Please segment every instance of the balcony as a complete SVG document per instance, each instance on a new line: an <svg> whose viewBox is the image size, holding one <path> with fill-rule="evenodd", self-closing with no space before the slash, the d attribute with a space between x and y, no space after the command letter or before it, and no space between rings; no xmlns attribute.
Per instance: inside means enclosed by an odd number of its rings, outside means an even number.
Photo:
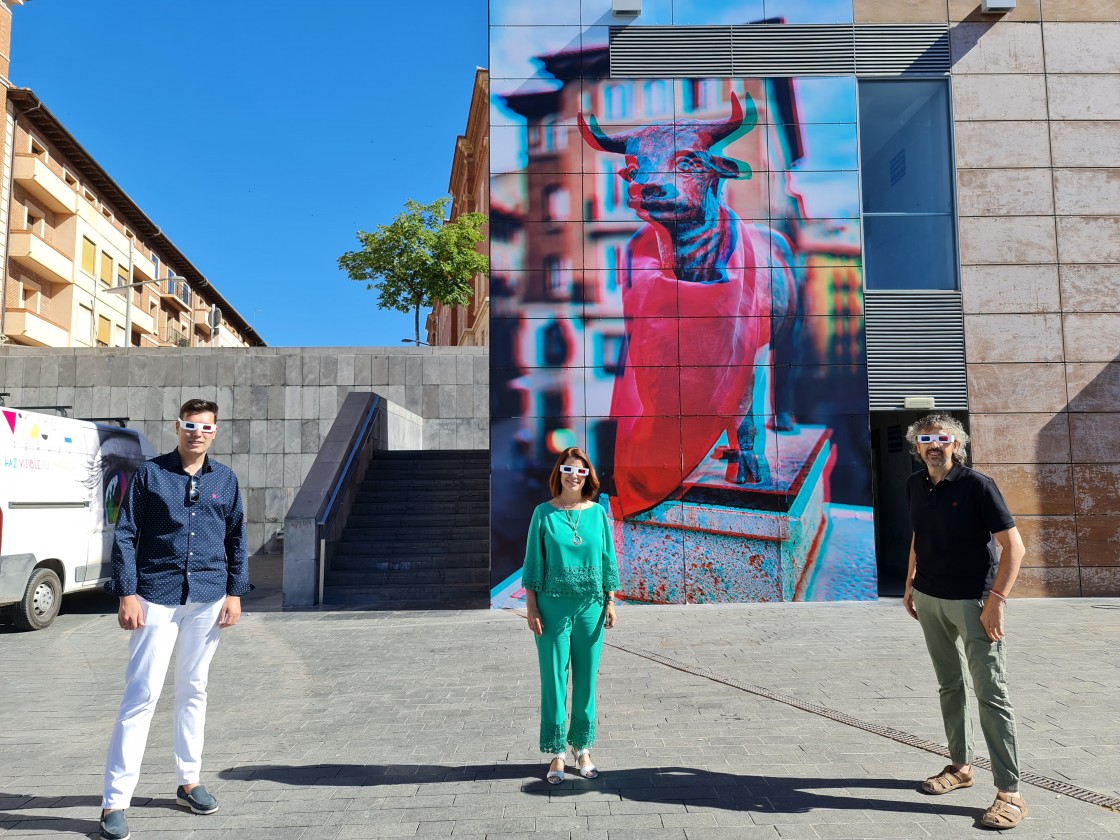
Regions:
<svg viewBox="0 0 1120 840"><path fill-rule="evenodd" d="M185 332L168 326L165 336L165 343L171 346L187 347L191 346L190 336Z"/></svg>
<svg viewBox="0 0 1120 840"><path fill-rule="evenodd" d="M133 306L131 315L133 331L145 334L156 334L156 328L154 320L151 315L135 306Z"/></svg>
<svg viewBox="0 0 1120 840"><path fill-rule="evenodd" d="M191 295L190 288L185 282L167 278L159 282L159 292L161 297L166 300L170 301L186 312L191 310Z"/></svg>
<svg viewBox="0 0 1120 840"><path fill-rule="evenodd" d="M68 284L73 282L73 265L71 260L30 230L11 231L11 258L53 283L60 284Z"/></svg>
<svg viewBox="0 0 1120 840"><path fill-rule="evenodd" d="M193 314L194 327L200 330L207 335L212 334L212 329L208 321L209 314L209 310L205 309L196 309Z"/></svg>
<svg viewBox="0 0 1120 840"><path fill-rule="evenodd" d="M35 312L25 309L8 309L6 314L5 331L9 337L23 344L42 347L67 347L69 343L69 335L66 329L56 324Z"/></svg>
<svg viewBox="0 0 1120 840"><path fill-rule="evenodd" d="M131 256L132 262L133 282L147 281L151 281L155 279L155 267L153 261L138 251L134 251Z"/></svg>
<svg viewBox="0 0 1120 840"><path fill-rule="evenodd" d="M15 154L14 159L14 179L48 209L55 213L72 215L77 212L78 194L61 178L57 175L37 156L26 154Z"/></svg>

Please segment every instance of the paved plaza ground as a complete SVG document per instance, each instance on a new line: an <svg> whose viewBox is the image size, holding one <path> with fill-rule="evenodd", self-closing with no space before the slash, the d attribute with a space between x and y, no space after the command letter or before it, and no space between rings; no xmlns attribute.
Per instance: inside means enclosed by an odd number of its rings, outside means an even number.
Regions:
<svg viewBox="0 0 1120 840"><path fill-rule="evenodd" d="M246 602L247 616L224 639L212 669L204 783L222 802L218 814L195 817L174 805L170 690L157 711L140 786L128 816L135 840L441 837L561 840L813 840L817 838L956 838L992 835L976 827L976 818L993 798L990 773L979 769L977 786L941 797L924 796L915 785L947 762L919 745L943 742L934 680L917 625L895 600L867 603L661 607L624 606L604 652L600 683L599 779L548 786L537 744L538 681L531 637L523 620L509 612L280 612L274 561L264 561L253 576L264 583ZM127 635L115 625L115 599L97 595L71 598L52 628L33 634L0 629L0 837L96 836L103 756L122 684ZM1023 767L1037 783L1023 785L1032 815L1013 835L1019 838L1120 837L1120 813L1053 791L1054 786L1120 800L1120 601L1016 600L1009 607L1010 680L1020 728Z"/></svg>

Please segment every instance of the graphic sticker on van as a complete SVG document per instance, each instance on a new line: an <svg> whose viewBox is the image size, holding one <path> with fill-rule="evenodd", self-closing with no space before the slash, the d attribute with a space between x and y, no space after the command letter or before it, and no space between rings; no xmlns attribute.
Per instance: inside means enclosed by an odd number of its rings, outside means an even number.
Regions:
<svg viewBox="0 0 1120 840"><path fill-rule="evenodd" d="M130 478L137 464L142 458L137 450L137 440L131 432L114 433L111 429L102 427L97 430L99 450L89 462L87 482L91 490L99 490L94 496L102 501L102 515L106 525L115 525L128 490Z"/></svg>

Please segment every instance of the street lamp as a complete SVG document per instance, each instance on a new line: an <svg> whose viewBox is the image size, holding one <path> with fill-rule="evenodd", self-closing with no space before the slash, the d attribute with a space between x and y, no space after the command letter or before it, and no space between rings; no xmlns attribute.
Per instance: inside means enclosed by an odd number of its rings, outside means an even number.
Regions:
<svg viewBox="0 0 1120 840"><path fill-rule="evenodd" d="M113 287L105 290L105 294L124 294L126 302L125 348L131 345L132 307L131 290L135 288L141 288L148 284L169 281L176 283L181 282L185 283L187 278L177 275L172 275L162 280L158 279L140 281Z"/></svg>
<svg viewBox="0 0 1120 840"><path fill-rule="evenodd" d="M419 346L432 346L425 342L418 339L406 338L402 338L400 343L416 344Z"/></svg>

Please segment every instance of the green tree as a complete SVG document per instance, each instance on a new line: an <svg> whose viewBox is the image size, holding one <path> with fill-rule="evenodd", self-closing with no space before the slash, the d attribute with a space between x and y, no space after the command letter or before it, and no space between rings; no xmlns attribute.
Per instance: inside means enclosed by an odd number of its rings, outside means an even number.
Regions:
<svg viewBox="0 0 1120 840"><path fill-rule="evenodd" d="M415 341L419 344L419 310L438 302L448 306L467 305L473 294L473 276L489 271L488 257L474 249L483 238L482 227L487 218L481 213L463 213L451 222L445 221L449 196L426 205L411 199L406 201L406 209L387 225L378 225L374 232L358 231L357 237L362 246L360 250L347 252L338 259L338 265L352 280L365 282L369 290L378 289L378 308L414 313Z"/></svg>

